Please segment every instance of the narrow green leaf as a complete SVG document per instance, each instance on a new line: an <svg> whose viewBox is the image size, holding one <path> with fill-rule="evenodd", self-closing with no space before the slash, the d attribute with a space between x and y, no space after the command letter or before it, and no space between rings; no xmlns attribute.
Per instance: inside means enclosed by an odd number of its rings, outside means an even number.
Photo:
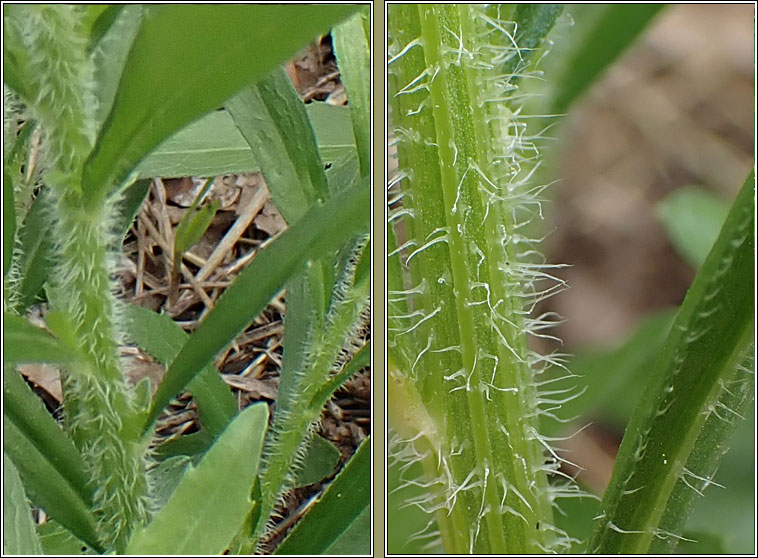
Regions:
<svg viewBox="0 0 758 558"><path fill-rule="evenodd" d="M543 44L547 35L554 25L557 19L565 7L561 4L548 4L518 3L513 18L517 25L514 41L518 48L518 55L510 58L502 67L505 72L518 72ZM489 10L500 10L499 5L491 5Z"/></svg>
<svg viewBox="0 0 758 558"><path fill-rule="evenodd" d="M370 170L370 120L371 76L370 35L366 34L364 25L370 18L369 6L364 6L362 10L339 25L332 32L335 53L340 71L342 81L348 94L348 100L353 126L353 131L359 159L361 176L369 175Z"/></svg>
<svg viewBox="0 0 758 558"><path fill-rule="evenodd" d="M651 21L666 5L662 4L608 4L600 5L572 6L570 10L576 25L569 33L566 41L556 53L552 62L548 61L552 72L553 94L550 113L563 113L590 85L596 81L607 67L624 52Z"/></svg>
<svg viewBox="0 0 758 558"><path fill-rule="evenodd" d="M167 315L153 312L135 305L128 305L126 309L126 336L166 366L174 359L186 341L189 335ZM212 437L216 437L236 414L237 405L233 395L213 365L208 365L188 386L198 407L201 422Z"/></svg>
<svg viewBox="0 0 758 558"><path fill-rule="evenodd" d="M370 509L371 479L371 440L367 437L315 506L310 510L276 549L275 554L284 554L305 555L342 553L347 554L370 554L370 522L365 521L365 512ZM355 527L360 527L356 532Z"/></svg>
<svg viewBox="0 0 758 558"><path fill-rule="evenodd" d="M94 517L90 511L91 492L88 486L88 476L82 459L70 441L43 407L39 400L15 371L6 369L4 376L4 450L16 465L32 500L49 514L94 548L98 548Z"/></svg>
<svg viewBox="0 0 758 558"><path fill-rule="evenodd" d="M42 554L42 548L34 526L30 508L19 473L10 458L4 452L3 457L3 550L4 554L38 555Z"/></svg>
<svg viewBox="0 0 758 558"><path fill-rule="evenodd" d="M331 443L314 432L309 437L308 447L307 452L302 461L302 467L298 470L295 482L295 487L300 487L319 482L325 477L333 472L339 461L340 455L339 450Z"/></svg>
<svg viewBox="0 0 758 558"><path fill-rule="evenodd" d="M732 427L717 428L718 421L735 421L746 399L752 401L753 370L754 309L754 210L755 180L752 172L737 197L716 242L687 294L653 370L642 398L627 428L589 547L591 552L628 554L652 552L661 544L669 544L681 535L682 517L688 516L693 501L678 497L682 483L708 477L712 472L696 473L691 469L698 462L714 466L728 446Z"/></svg>
<svg viewBox="0 0 758 558"><path fill-rule="evenodd" d="M226 108L250 147L266 180L274 202L287 222L292 224L302 217L315 201L327 199L328 187L323 164L317 146L314 133L306 114L304 105L283 69L277 68L256 83L245 88L226 103Z"/></svg>
<svg viewBox="0 0 758 558"><path fill-rule="evenodd" d="M656 213L674 246L693 267L699 268L705 260L715 241L729 211L729 207L726 202L705 190L691 187L686 187L675 191L656 206Z"/></svg>
<svg viewBox="0 0 758 558"><path fill-rule="evenodd" d="M16 310L21 313L34 302L45 283L53 266L51 231L52 226L50 221L51 217L46 194L42 192L37 197L24 219L23 225L18 233L21 246L19 253L20 286L18 286L19 302Z"/></svg>
<svg viewBox="0 0 758 558"><path fill-rule="evenodd" d="M175 229L174 260L176 264L183 254L197 243L204 235L214 218L219 206L218 200L214 200L210 205L203 206L198 209L190 208L185 214Z"/></svg>
<svg viewBox="0 0 758 558"><path fill-rule="evenodd" d="M253 405L242 411L220 436L196 468L190 467L184 475L167 503L149 525L134 534L126 549L126 554L221 554L228 545L244 520L251 506L250 495L257 471L268 420L268 406L264 403Z"/></svg>
<svg viewBox="0 0 758 558"><path fill-rule="evenodd" d="M349 379L363 368L370 365L371 357L371 343L367 342L361 349L356 352L351 360L345 364L340 372L330 378L328 382L323 385L313 397L309 405L310 409L319 409L323 407L334 393Z"/></svg>
<svg viewBox="0 0 758 558"><path fill-rule="evenodd" d="M41 362L65 364L77 363L77 353L43 329L33 325L23 317L8 313L4 313L3 320L4 324L3 341L4 350L3 355L3 363L18 363Z"/></svg>
<svg viewBox="0 0 758 558"><path fill-rule="evenodd" d="M166 404L213 359L214 355L230 342L259 314L292 274L298 272L306 262L328 255L354 234L368 230L370 218L370 190L368 182L364 181L340 197L315 206L299 221L279 237L267 248L261 251L220 298L217 304L187 341L169 368L155 395L147 426L155 420Z"/></svg>
<svg viewBox="0 0 758 558"><path fill-rule="evenodd" d="M92 489L89 485L89 479L83 459L71 441L45 408L42 402L32 391L16 370L6 368L3 379L4 409L4 417L14 424L17 429L36 450L56 471L84 502L89 503L91 499ZM16 454L14 446L6 441L5 450L16 461L20 454Z"/></svg>
<svg viewBox="0 0 758 558"><path fill-rule="evenodd" d="M94 200L101 198L122 182L146 155L161 142L184 126L216 108L243 86L260 78L318 34L327 31L330 25L353 12L356 7L347 5L228 5L222 10L210 5L155 5L146 7L143 21L128 57L112 110L103 127L83 173L83 187ZM265 50L266 56L253 55Z"/></svg>
<svg viewBox="0 0 758 558"><path fill-rule="evenodd" d="M3 187L3 275L6 276L11 267L16 231L16 218L14 192L14 181L5 169L4 171Z"/></svg>
<svg viewBox="0 0 758 558"><path fill-rule="evenodd" d="M180 130L162 143L141 162L137 169L139 178L195 176L209 177L225 174L236 174L260 171L260 166L249 145L226 110L218 110L210 113ZM332 164L326 175L333 169L344 167L356 159L354 142L350 129L350 114L347 107L334 106L321 102L313 102L304 106L313 127L321 157L325 165Z"/></svg>

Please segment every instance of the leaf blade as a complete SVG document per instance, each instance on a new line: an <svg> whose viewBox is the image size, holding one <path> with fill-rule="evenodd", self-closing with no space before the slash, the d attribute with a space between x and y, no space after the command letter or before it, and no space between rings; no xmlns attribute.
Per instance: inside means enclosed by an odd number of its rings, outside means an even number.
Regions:
<svg viewBox="0 0 758 558"><path fill-rule="evenodd" d="M371 449L370 438L367 438L325 492L317 504L306 514L274 552L276 554L310 555L328 553L329 549L339 547L342 552L352 554L370 553L370 525L366 525L362 519L364 513L370 509L371 465ZM356 542L354 533L350 534L350 528L357 522L361 523ZM342 545L346 545L352 551L346 552Z"/></svg>
<svg viewBox="0 0 758 558"><path fill-rule="evenodd" d="M126 63L113 106L84 169L83 188L97 199L122 182L144 157L163 140L182 127L214 109L244 85L261 77L276 64L292 54L305 42L354 10L351 6L291 6L244 5L228 6L222 11L211 5L174 6L149 6ZM251 60L247 55L264 45L268 55ZM176 42L177 37L193 37L191 41Z"/></svg>
<svg viewBox="0 0 758 558"><path fill-rule="evenodd" d="M702 429L720 401L729 393L727 386L736 370L745 367L743 361L752 349L754 321L753 309L754 297L754 204L755 181L752 171L738 195L716 242L687 295L656 363L646 390L629 424L618 454L611 481L604 497L600 514L589 548L600 553L643 553L651 549L655 538L680 536L661 527L668 516L688 515L692 502L670 499L693 456L704 450L696 447ZM728 445L728 435L710 445L710 452Z"/></svg>
<svg viewBox="0 0 758 558"><path fill-rule="evenodd" d="M135 533L127 547L126 554L219 554L223 552L242 523L250 508L250 494L257 470L268 418L268 408L266 404L255 404L242 411L216 441L196 468L189 468L166 504L149 525Z"/></svg>

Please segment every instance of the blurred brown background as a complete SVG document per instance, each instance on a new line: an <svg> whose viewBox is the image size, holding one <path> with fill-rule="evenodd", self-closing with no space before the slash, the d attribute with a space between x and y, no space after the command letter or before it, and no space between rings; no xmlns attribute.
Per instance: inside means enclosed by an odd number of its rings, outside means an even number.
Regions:
<svg viewBox="0 0 758 558"><path fill-rule="evenodd" d="M556 230L545 242L549 261L573 265L559 274L571 287L549 301L549 307L568 319L555 332L569 352L621 342L641 318L654 310L680 304L695 272L672 248L654 212L654 205L675 189L689 185L702 186L731 203L753 164L755 121L754 5L680 5L666 7L632 46L569 111L557 133L561 149L553 172L561 181L555 188L550 210Z"/></svg>

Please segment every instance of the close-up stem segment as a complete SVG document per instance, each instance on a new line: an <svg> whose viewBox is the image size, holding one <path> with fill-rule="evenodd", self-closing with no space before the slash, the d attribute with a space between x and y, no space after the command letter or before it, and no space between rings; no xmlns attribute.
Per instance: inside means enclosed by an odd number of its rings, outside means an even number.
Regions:
<svg viewBox="0 0 758 558"><path fill-rule="evenodd" d="M397 167L389 188L391 241L389 269L390 299L390 357L397 365L390 380L407 386L395 392L417 391L422 410L400 418L406 424L417 419L415 439L431 442L426 448L404 453L407 459L421 460L437 491L416 504L435 514L445 550L454 553L535 553L548 551L560 538L552 524L552 494L546 477L558 459L545 457L545 441L537 432L540 404L548 402L537 393L537 378L546 359L528 349L526 335L536 326L527 316L535 302L547 293L539 281L550 280L544 261L522 229L541 215L538 194L543 187L530 182L537 152L518 117L516 77L526 80L534 70L515 43L518 25L507 19L499 6L449 5L391 5L388 12L391 145L397 149ZM424 431L430 422L435 425L435 434Z"/></svg>

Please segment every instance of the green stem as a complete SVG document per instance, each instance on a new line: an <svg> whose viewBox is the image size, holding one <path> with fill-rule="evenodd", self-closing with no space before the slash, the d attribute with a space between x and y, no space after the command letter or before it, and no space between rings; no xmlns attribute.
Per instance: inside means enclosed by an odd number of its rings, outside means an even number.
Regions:
<svg viewBox="0 0 758 558"><path fill-rule="evenodd" d="M521 143L520 125L507 105L513 77L498 70L493 53L519 55L510 37L491 38L515 27L512 23L494 20L483 6L449 5L392 5L389 12L389 40L395 58L390 60L393 116L398 149L399 179L392 192L403 192L402 207L394 207L390 217L399 238L405 233L405 249L395 249L402 265L390 264L393 292L408 292L405 314L390 316L390 345L399 366L394 380L417 391L423 413L434 426L437 484L442 487L428 511L446 510L447 522L439 525L446 551L454 553L543 553L553 544L551 495L546 472L556 465L545 465L543 439L537 434L538 398L531 361L536 359L526 345L526 304L540 296L535 285L544 276L540 261L532 262L518 244L520 222L537 215L538 202L524 172L526 143ZM428 442L430 436L422 430L418 433ZM432 466L421 459L428 474Z"/></svg>
<svg viewBox="0 0 758 558"><path fill-rule="evenodd" d="M78 196L66 195L56 205L56 232L60 243L59 264L51 299L56 307L65 311L73 326L75 338L87 369L69 370L64 378L66 420L73 439L88 464L92 484L95 488L94 507L99 523L99 535L107 546L122 550L134 528L146 522L149 514L147 508L146 443L140 436L141 414L135 406L122 374L115 332L114 305L107 259L108 237L105 230L110 219L104 206L95 211L85 210L78 205Z"/></svg>
<svg viewBox="0 0 758 558"><path fill-rule="evenodd" d="M326 317L326 322L322 331L314 332L303 357L304 371L297 375L296 384L289 392L290 399L285 406L277 409L271 435L264 450L264 463L260 480L261 494L260 519L255 529L255 541L264 535L278 499L291 487L300 461L306 449L304 433L313 427L321 414L322 408L311 403L330 379L330 373L341 353L356 334L362 320L368 301L370 282L367 278L353 285L338 284L336 290L339 294Z"/></svg>

